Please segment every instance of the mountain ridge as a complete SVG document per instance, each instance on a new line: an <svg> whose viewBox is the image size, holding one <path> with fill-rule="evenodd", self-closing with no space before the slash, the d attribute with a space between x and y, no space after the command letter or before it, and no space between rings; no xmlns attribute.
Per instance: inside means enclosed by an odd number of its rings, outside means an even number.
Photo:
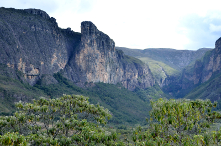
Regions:
<svg viewBox="0 0 221 146"><path fill-rule="evenodd" d="M62 71L66 77L74 82L79 86L83 86L85 82L100 82L117 84L120 81L128 90L133 90L137 87L146 88L154 85L154 80L147 65L141 63L133 62L134 59L130 60L122 53L118 51L115 51L115 44L113 40L109 38L109 36L98 30L92 22L82 22L81 27L82 34L71 31L70 28L64 29L59 28L55 18L51 17L44 11L37 9L29 9L21 10L1 8L0 21L1 28L0 31L2 35L0 36L1 48L1 56L0 63L5 64L9 67L15 70L18 70L23 73L22 81L27 82L31 85L33 85L44 75L48 75L48 79L52 81L51 83L56 83L55 79L53 79L53 74Z"/></svg>

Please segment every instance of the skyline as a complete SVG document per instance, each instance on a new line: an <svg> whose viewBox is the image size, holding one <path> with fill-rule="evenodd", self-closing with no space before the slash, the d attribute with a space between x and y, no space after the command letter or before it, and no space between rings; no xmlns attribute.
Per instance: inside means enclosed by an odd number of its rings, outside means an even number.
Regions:
<svg viewBox="0 0 221 146"><path fill-rule="evenodd" d="M188 0L184 1L170 0L165 1L161 0L149 1L151 0L139 0L135 1L129 0L86 0L65 0L61 1L57 0L35 0L31 1L25 0L8 0L1 3L0 7L22 9L26 9L31 8L40 9L48 13L50 17L54 17L57 21L59 27L64 28L70 27L73 31L80 32L80 25L82 21L91 21L96 25L98 29L106 34L115 41L116 46L121 47L125 47L134 49L157 48L169 48L187 50L196 50L200 48L215 48L215 41L221 37L221 9L219 9L219 0L203 1L196 0L192 1Z"/></svg>

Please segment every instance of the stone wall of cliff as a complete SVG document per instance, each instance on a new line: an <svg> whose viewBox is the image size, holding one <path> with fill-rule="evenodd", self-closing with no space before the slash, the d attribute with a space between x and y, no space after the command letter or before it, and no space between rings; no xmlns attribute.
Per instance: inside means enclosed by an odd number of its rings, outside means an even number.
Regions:
<svg viewBox="0 0 221 146"><path fill-rule="evenodd" d="M41 78L42 74L48 74L52 75L65 67L69 59L72 54L73 50L80 40L77 40L81 37L76 37L74 32L69 33L65 30L60 29L57 24L55 18L50 18L48 14L41 10L33 9L21 10L0 8L0 63L5 64L9 67L18 70L24 74L23 80L28 82L29 84L34 85L39 78Z"/></svg>
<svg viewBox="0 0 221 146"><path fill-rule="evenodd" d="M113 40L109 38L109 36L98 30L96 26L91 22L86 21L81 23L81 41L79 47L75 50L77 50L75 54L66 68L64 73L66 77L73 81L77 84L81 86L86 82L101 82L115 84L121 82L127 89L133 90L137 87L146 88L151 86L154 84L154 80L148 66L147 66L137 59L133 58L128 58L130 57L124 55L122 51L115 50L115 44Z"/></svg>

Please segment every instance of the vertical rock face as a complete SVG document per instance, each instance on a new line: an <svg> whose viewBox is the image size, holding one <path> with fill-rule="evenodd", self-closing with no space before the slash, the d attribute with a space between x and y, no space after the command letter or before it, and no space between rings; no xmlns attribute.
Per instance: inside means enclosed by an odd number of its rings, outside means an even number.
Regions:
<svg viewBox="0 0 221 146"><path fill-rule="evenodd" d="M151 73L150 72L149 68L140 61L134 58L135 62L130 57L124 55L122 51L115 50L115 44L113 40L109 38L109 36L98 30L96 26L91 22L86 21L81 23L81 40L80 45L77 50L75 54L66 69L65 73L66 77L73 81L77 84L81 86L86 82L101 82L115 84L119 82L123 84L127 89L133 90L137 87L145 88L153 85L154 81Z"/></svg>
<svg viewBox="0 0 221 146"><path fill-rule="evenodd" d="M7 64L8 67L13 68L22 72L24 76L24 80L33 85L41 78L42 74L48 74L52 75L65 67L71 54L71 51L76 42L72 40L68 37L66 37L66 32L64 32L58 27L54 18L50 18L46 12L40 10L32 9L24 10L20 10L0 8L0 64Z"/></svg>
<svg viewBox="0 0 221 146"><path fill-rule="evenodd" d="M123 71L119 69L119 65L113 63L117 63L117 57L115 51L115 45L113 41L105 34L99 31L96 27L92 22L82 22L81 27L81 31L82 35L81 39L80 50L75 56L76 56L76 63L83 72L85 72L87 82L98 82L111 83L115 83L120 80L115 74L117 74L122 75ZM114 70L117 72L110 72ZM116 78L117 77L117 79L113 79Z"/></svg>

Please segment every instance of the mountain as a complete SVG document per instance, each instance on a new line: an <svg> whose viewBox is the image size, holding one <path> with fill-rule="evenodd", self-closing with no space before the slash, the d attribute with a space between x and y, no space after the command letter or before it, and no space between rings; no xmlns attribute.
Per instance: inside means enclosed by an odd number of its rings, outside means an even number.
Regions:
<svg viewBox="0 0 221 146"><path fill-rule="evenodd" d="M88 96L93 104L99 103L112 112L113 116L112 122L119 123L130 123L144 121L150 109L149 100L166 96L159 87L155 84L155 80L148 66L138 59L124 54L123 51L115 49L115 43L108 35L98 30L96 26L91 22L85 21L81 23L81 33L72 31L70 28L64 29L59 28L55 18L51 17L44 11L36 9L29 9L21 10L10 8L0 8L0 115L8 115L15 110L13 102L21 100L24 101L30 101L41 96L48 98L55 98L67 94L76 94Z"/></svg>
<svg viewBox="0 0 221 146"><path fill-rule="evenodd" d="M116 48L121 50L127 55L129 55L137 58L148 64L149 67L159 85L162 87L168 83L165 82L167 78L174 78L174 76L178 76L181 71L187 66L194 63L197 59L201 58L207 51L211 50L210 48L206 48L198 49L197 51L189 50L178 50L166 48L150 48L142 50L138 49L132 49L121 47L116 47Z"/></svg>
<svg viewBox="0 0 221 146"><path fill-rule="evenodd" d="M34 9L18 10L1 8L0 11L0 30L1 34L0 39L1 46L0 53L0 63L5 64L10 68L20 71L23 75L22 80L29 83L31 85L35 85L37 81L43 77L43 75L47 75L48 84L57 82L53 77L53 74L61 71L63 75L74 82L79 86L83 86L85 82L100 82L116 84L119 82L123 84L123 86L133 91L137 87L146 88L154 85L154 80L147 65L144 64L137 59L129 57L123 54L123 52L115 50L115 44L113 40L109 38L109 36L98 30L92 22L82 22L81 27L81 34L71 31L70 28L66 29L60 29L57 24L55 18L51 18L47 13L41 10ZM16 73L14 73L13 78L16 78Z"/></svg>
<svg viewBox="0 0 221 146"><path fill-rule="evenodd" d="M81 35L68 29L60 29L57 24L55 19L50 17L46 12L40 10L34 9L21 10L0 8L0 42L1 46L0 51L0 63L6 65L13 70L12 78L18 79L17 70L23 75L21 77L22 81L29 83L30 85L34 85L44 74L51 75L59 71L64 68L72 54L75 47L80 43L80 39ZM50 76L51 80L51 83L56 83L52 76Z"/></svg>
<svg viewBox="0 0 221 146"><path fill-rule="evenodd" d="M130 90L134 90L136 87L140 87L144 89L154 85L154 80L150 71L147 65L146 65L138 59L127 56L121 51L115 49L115 44L113 40L109 38L109 36L98 30L95 25L91 22L82 22L81 27L81 41L70 61L64 70L65 77L66 77L81 86L86 82L99 82L115 84L119 82L125 87Z"/></svg>

